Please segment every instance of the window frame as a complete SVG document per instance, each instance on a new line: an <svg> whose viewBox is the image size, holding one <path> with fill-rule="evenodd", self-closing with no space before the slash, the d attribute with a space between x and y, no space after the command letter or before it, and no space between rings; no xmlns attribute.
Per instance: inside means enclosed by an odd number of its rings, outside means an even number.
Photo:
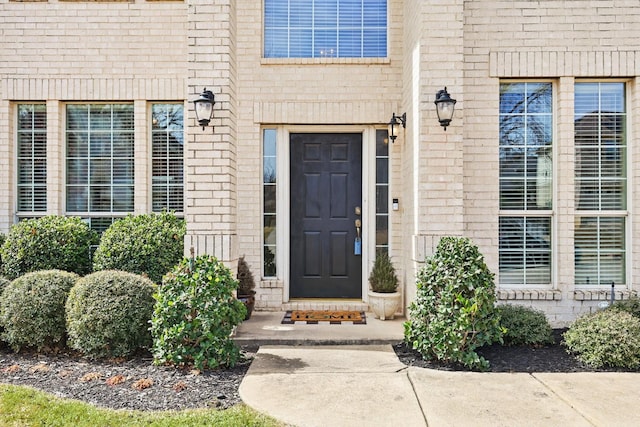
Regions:
<svg viewBox="0 0 640 427"><path fill-rule="evenodd" d="M153 212L158 213L164 210L173 212L179 217L184 217L186 177L185 163L186 145L186 129L185 124L186 118L185 114L186 108L184 101L149 101L147 111L148 123L149 153L148 157L150 161L148 165L149 177L149 212ZM164 188L168 192L170 188L179 186L169 184L170 172L170 161L179 158L176 156L171 157L170 152L167 146L167 152L164 158L167 162L167 168L166 175L162 175L163 178L167 178L165 183L154 183L154 173L155 161L157 158L154 154L154 134L163 134L167 135L170 133L169 128L164 128L164 131L154 131L154 106L166 106L170 105L181 106L182 112L182 126L181 130L182 136L182 175L181 180L182 192L181 209L177 210L165 205L159 209L154 208L154 194L157 188ZM167 195L165 202L167 201L169 196Z"/></svg>
<svg viewBox="0 0 640 427"><path fill-rule="evenodd" d="M385 12L384 27L384 55L377 55L365 56L365 31L374 27L366 27L363 22L358 28L361 33L360 40L361 51L360 56L339 56L339 35L341 31L347 31L346 27L341 27L336 23L335 31L336 37L335 41L336 45L336 56L330 55L322 55L323 49L316 52L315 39L316 32L322 29L321 25L316 26L315 22L311 23L309 28L310 34L310 55L291 55L290 31L292 27L288 24L276 28L281 28L287 32L286 55L269 54L267 48L268 38L267 31L272 30L268 23L267 10L267 2L270 0L262 0L262 6L261 59L267 63L271 61L280 62L285 62L301 60L308 61L328 62L349 63L360 61L368 62L372 61L387 60L389 57L390 16L389 0L380 0L380 3L384 3ZM291 11L289 7L286 12L288 22L290 22ZM314 3L310 5L312 16L314 15ZM339 2L342 0L336 0L336 8L339 8ZM322 0L311 0L313 2ZM334 49L330 49L332 53Z"/></svg>
<svg viewBox="0 0 640 427"><path fill-rule="evenodd" d="M543 209L529 209L527 201L527 168L524 169L524 200L523 209L510 209L501 207L502 194L501 185L502 180L501 171L500 153L503 146L499 129L498 132L498 231L498 246L497 250L498 260L498 287L512 289L555 289L557 285L556 267L557 261L557 217L556 210L558 196L557 192L558 184L557 162L558 142L558 125L559 121L557 106L558 100L558 85L555 79L510 79L499 79L498 88L498 129L500 127L503 114L500 107L500 89L503 84L517 84L521 83L540 84L549 84L551 91L551 107L550 111L551 125L550 135L552 140L550 145L552 166L551 185L551 208ZM550 230L549 243L549 283L527 283L525 279L522 283L506 283L502 281L502 277L507 276L500 270L500 260L502 253L500 239L500 224L501 218L523 218L526 225L526 219L549 218ZM526 263L523 263L523 277L526 277ZM527 255L527 248L523 247L523 255ZM523 236L525 242L527 233L525 228Z"/></svg>
<svg viewBox="0 0 640 427"><path fill-rule="evenodd" d="M625 86L622 92L624 96L624 125L622 129L624 133L625 143L625 193L624 197L625 209L579 209L577 200L578 196L577 185L577 169L573 176L575 181L573 198L574 206L574 238L572 247L574 254L574 282L576 289L587 290L608 290L612 287L610 282L592 284L588 283L577 283L577 263L576 259L578 255L576 248L577 223L579 219L586 218L598 221L609 218L622 218L624 225L623 236L624 240L623 247L624 254L622 260L624 271L622 275L626 283L616 283L616 285L626 288L631 287L632 254L633 242L631 218L632 218L633 186L631 168L633 164L632 156L633 152L630 142L632 136L631 132L632 110L631 102L632 98L631 87L633 83L629 79L603 78L595 79L575 79L573 83L574 104L573 108L572 121L574 128L574 138L572 142L574 151L574 163L578 154L575 136L575 101L576 85L584 83L612 84L621 83ZM596 252L599 258L601 252L599 247ZM601 266L598 262L597 271L601 271ZM601 233L600 227L597 231L598 237Z"/></svg>
<svg viewBox="0 0 640 427"><path fill-rule="evenodd" d="M135 170L136 166L135 149L138 142L136 139L136 110L134 101L98 101L90 100L88 101L67 102L62 104L62 114L64 118L62 131L63 133L64 155L64 174L63 181L64 195L63 214L67 216L77 216L88 222L91 227L99 231L104 231L109 224L118 219L135 213L135 186L136 182ZM89 107L92 105L123 105L130 106L132 115L131 128L126 131L130 133L132 139L131 156L127 157L132 161L131 184L127 184L132 190L131 210L113 210L113 191L111 191L112 197L109 210L101 211L91 210L91 193L87 192L87 209L75 211L69 209L68 203L69 191L69 161L71 157L69 154L69 141L68 136L69 132L74 130L69 128L69 122L68 107L82 105ZM87 165L87 183L83 184L88 188L91 187L91 174L89 165ZM108 186L113 188L113 170L111 170L110 182ZM86 157L87 161L92 158L88 150ZM114 160L113 152L108 159ZM94 227L93 222L99 223L99 226ZM90 146L90 141L87 141L88 147ZM88 127L86 132L91 132ZM108 134L113 136L113 131Z"/></svg>
<svg viewBox="0 0 640 427"><path fill-rule="evenodd" d="M46 101L24 101L14 103L14 122L15 128L14 137L14 141L16 153L14 162L16 171L15 180L15 204L16 218L21 219L32 218L46 215L49 209L49 200L48 189L49 179L48 172L49 168L48 161L49 154L48 143L48 111ZM36 105L44 109L44 129L37 130L33 125L33 117L32 120L32 125L28 130L31 136L31 156L28 157L31 165L31 180L27 183L21 184L20 179L21 169L20 160L22 159L21 152L21 130L19 122L19 118L21 106L30 106L32 112ZM21 205L20 187L26 187L31 189L31 201L32 209L28 210L20 209ZM38 185L35 181L35 163L38 159L44 162L44 166L45 182ZM44 157L37 157L34 152L35 134L40 134L44 135ZM44 188L44 207L41 209L35 209L35 191L37 187Z"/></svg>

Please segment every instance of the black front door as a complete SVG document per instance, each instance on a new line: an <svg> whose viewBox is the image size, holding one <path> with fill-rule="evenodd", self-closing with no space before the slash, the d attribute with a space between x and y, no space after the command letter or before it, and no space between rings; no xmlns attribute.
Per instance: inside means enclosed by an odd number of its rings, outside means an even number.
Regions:
<svg viewBox="0 0 640 427"><path fill-rule="evenodd" d="M357 235L355 221L360 218L362 183L362 134L290 134L291 193L290 208L290 264L290 298L362 298L361 281L362 275L361 256L355 254L354 243Z"/></svg>

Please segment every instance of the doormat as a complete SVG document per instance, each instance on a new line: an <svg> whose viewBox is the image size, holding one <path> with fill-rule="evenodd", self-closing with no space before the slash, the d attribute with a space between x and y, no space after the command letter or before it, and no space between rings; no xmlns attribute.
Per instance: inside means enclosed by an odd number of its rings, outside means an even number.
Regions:
<svg viewBox="0 0 640 427"><path fill-rule="evenodd" d="M281 324L293 324L297 322L305 322L308 324L317 324L320 322L328 322L331 324L340 324L343 322L352 322L352 324L366 324L366 319L365 312L361 311L327 310L291 310L286 312Z"/></svg>

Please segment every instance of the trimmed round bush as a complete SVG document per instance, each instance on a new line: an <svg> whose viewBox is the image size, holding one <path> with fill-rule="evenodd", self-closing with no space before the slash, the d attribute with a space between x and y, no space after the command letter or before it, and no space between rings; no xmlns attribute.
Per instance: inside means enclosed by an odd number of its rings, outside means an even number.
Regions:
<svg viewBox="0 0 640 427"><path fill-rule="evenodd" d="M640 320L626 312L614 309L608 309L578 318L563 335L565 345L570 353L574 354L579 361L593 368L601 368L605 367L639 369L640 365Z"/></svg>
<svg viewBox="0 0 640 427"><path fill-rule="evenodd" d="M640 319L640 298L636 297L633 297L626 300L621 300L613 302L615 303L609 309L615 309L629 313L635 317Z"/></svg>
<svg viewBox="0 0 640 427"><path fill-rule="evenodd" d="M76 273L82 275L89 273L92 269L91 256L91 245L95 243L97 239L96 233L90 229L88 225L79 218L51 215L41 218L25 220L12 226L8 236L2 247L2 269L5 276L10 279L14 279L28 272L55 269Z"/></svg>
<svg viewBox="0 0 640 427"><path fill-rule="evenodd" d="M228 268L213 256L202 255L194 259L184 259L171 273L166 276L155 297L156 301L152 322L153 348L154 359L156 364L194 365L197 369L214 368L221 366L234 366L240 358L240 351L230 337L233 328L245 319L246 311L245 305L234 297L234 292L239 285Z"/></svg>
<svg viewBox="0 0 640 427"><path fill-rule="evenodd" d="M405 324L405 341L426 359L446 362L460 363L472 369L487 369L489 365L488 361L477 354L475 349L484 345L502 341L502 330L495 307L495 285L493 277L477 247L468 238L452 237L442 237L434 255L426 260L424 267L419 271L417 279L417 295L415 301L409 307L409 319Z"/></svg>
<svg viewBox="0 0 640 427"><path fill-rule="evenodd" d="M16 352L25 347L35 348L39 351L49 348L53 348L64 344L66 334L65 319L65 303L71 288L79 278L77 274L57 270L50 270L28 273L18 278L7 285L0 299L0 323L4 329L2 337Z"/></svg>
<svg viewBox="0 0 640 427"><path fill-rule="evenodd" d="M525 345L540 346L549 345L554 343L553 332L544 312L528 307L516 305L501 305L497 307L497 311L500 317L500 324L506 330L503 336L504 345Z"/></svg>
<svg viewBox="0 0 640 427"><path fill-rule="evenodd" d="M130 215L113 223L103 234L94 255L94 271L107 270L119 270L148 276L155 283L161 283L163 275L170 271L182 259L184 250L184 236L186 232L186 226L184 220L178 218L172 213L164 212L159 214Z"/></svg>
<svg viewBox="0 0 640 427"><path fill-rule="evenodd" d="M153 295L157 287L147 278L129 272L105 270L82 277L70 291L66 306L68 345L92 358L109 357L125 357L142 348L148 348L151 344L151 335L149 331L149 324L153 310L154 302Z"/></svg>

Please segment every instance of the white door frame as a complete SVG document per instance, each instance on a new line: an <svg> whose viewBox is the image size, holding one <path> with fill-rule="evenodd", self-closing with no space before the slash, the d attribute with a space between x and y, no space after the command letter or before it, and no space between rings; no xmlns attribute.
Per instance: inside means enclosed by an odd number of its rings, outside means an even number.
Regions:
<svg viewBox="0 0 640 427"><path fill-rule="evenodd" d="M277 218L279 231L277 235L276 249L277 269L281 272L280 276L283 282L283 303L289 302L290 288L290 153L290 133L362 133L362 241L362 300L367 302L368 276L375 252L375 223L376 219L375 210L375 171L376 127L360 125L309 125L299 126L293 125L278 128L277 141L277 182L282 184L277 186Z"/></svg>

